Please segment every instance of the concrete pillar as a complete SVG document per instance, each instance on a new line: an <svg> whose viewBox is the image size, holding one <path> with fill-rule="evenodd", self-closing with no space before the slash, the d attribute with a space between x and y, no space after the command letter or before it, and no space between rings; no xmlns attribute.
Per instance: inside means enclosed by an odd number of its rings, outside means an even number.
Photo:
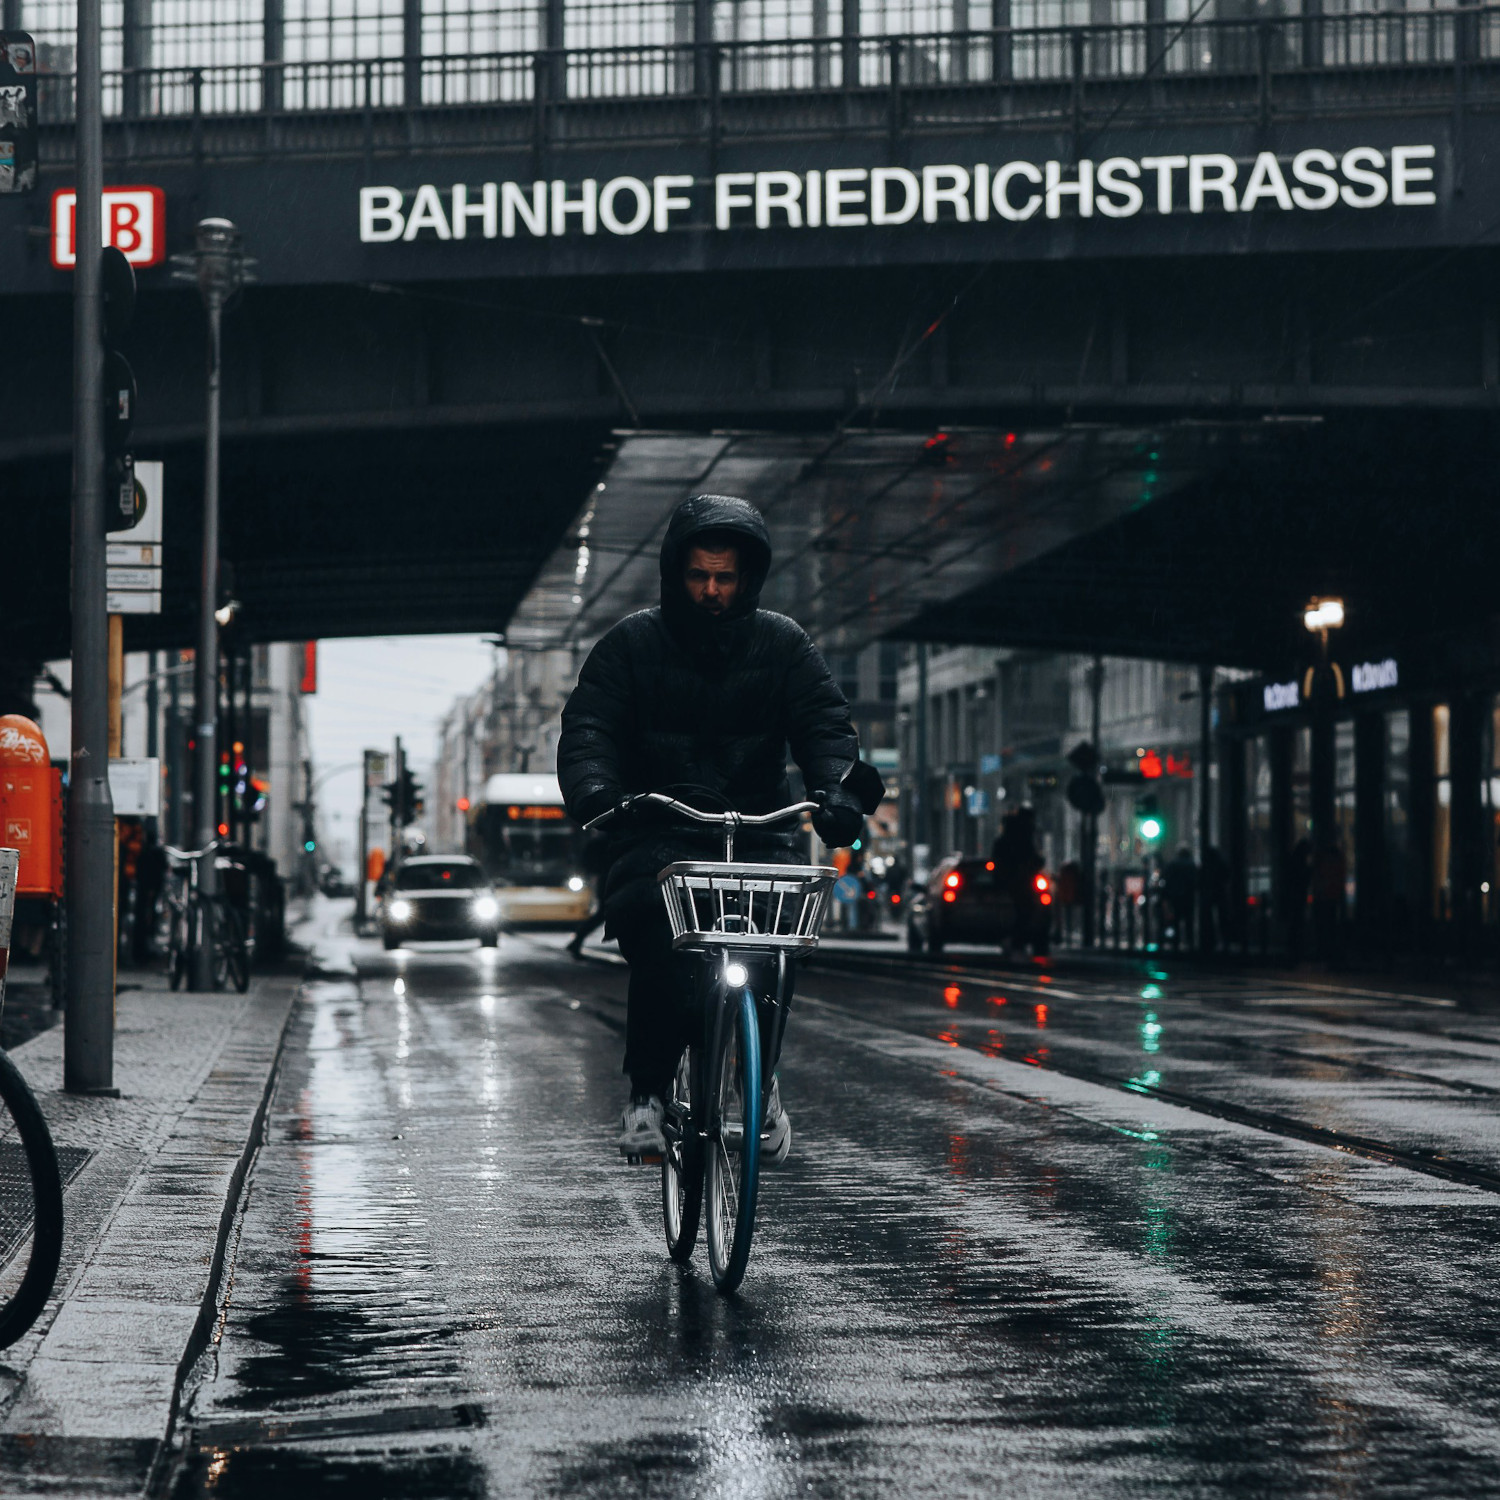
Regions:
<svg viewBox="0 0 1500 1500"><path fill-rule="evenodd" d="M284 0L263 0L263 62L268 65L264 70L262 96L263 108L269 111L279 111L284 105L284 69L279 66L285 59L285 35Z"/></svg>
<svg viewBox="0 0 1500 1500"><path fill-rule="evenodd" d="M139 117L149 109L149 83L139 70L149 69L152 64L152 0L123 0L122 15L122 61L125 72L123 95L123 106L126 117Z"/></svg>

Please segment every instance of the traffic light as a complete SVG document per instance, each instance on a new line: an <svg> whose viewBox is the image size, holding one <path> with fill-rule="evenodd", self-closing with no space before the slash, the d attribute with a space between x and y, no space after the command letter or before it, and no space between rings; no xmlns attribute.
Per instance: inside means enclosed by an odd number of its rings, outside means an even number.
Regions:
<svg viewBox="0 0 1500 1500"><path fill-rule="evenodd" d="M402 820L403 826L410 823L420 816L424 810L422 788L417 782L411 770L403 765L400 775L401 786Z"/></svg>
<svg viewBox="0 0 1500 1500"><path fill-rule="evenodd" d="M108 245L101 252L102 331L104 379L105 531L128 530L140 521L146 498L134 478L134 459L128 447L136 413L137 390L134 374L119 346L133 318L137 288L133 269L120 249Z"/></svg>
<svg viewBox="0 0 1500 1500"><path fill-rule="evenodd" d="M1135 807L1135 825L1136 837L1141 843L1149 848L1159 844L1165 833L1165 824L1160 811L1158 798L1153 795L1148 795L1137 800Z"/></svg>
<svg viewBox="0 0 1500 1500"><path fill-rule="evenodd" d="M395 781L385 784L382 789L382 797L390 811L392 825L404 828L422 814L424 807L422 788L409 768L402 766Z"/></svg>

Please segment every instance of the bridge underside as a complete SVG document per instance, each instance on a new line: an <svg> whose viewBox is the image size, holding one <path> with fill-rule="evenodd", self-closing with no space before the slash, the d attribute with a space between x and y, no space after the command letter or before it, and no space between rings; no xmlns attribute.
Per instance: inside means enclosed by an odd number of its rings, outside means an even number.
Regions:
<svg viewBox="0 0 1500 1500"><path fill-rule="evenodd" d="M772 504L789 563L776 586L831 646L884 634L1255 662L1281 660L1297 607L1312 590L1344 590L1373 638L1438 628L1482 609L1489 585L1471 574L1493 543L1490 497L1500 346L1490 251L1276 257L1170 261L434 284L251 289L227 323L224 557L252 639L503 629L608 467L609 494L629 479L641 498L616 546L634 545L699 478ZM0 523L26 568L10 578L0 651L37 658L67 651L68 300L56 296L2 299L13 346L29 351L25 382L9 381L0 455ZM201 310L185 291L146 292L132 336L143 410L137 453L167 461L165 613L129 622L131 646L191 644L201 493ZM581 638L621 600L654 593L650 576L568 623ZM635 432L615 456L611 431Z"/></svg>

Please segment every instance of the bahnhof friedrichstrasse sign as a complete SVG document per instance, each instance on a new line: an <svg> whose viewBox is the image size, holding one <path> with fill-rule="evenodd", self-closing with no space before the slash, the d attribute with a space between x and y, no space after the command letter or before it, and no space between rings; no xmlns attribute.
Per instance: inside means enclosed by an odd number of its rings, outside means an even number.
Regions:
<svg viewBox="0 0 1500 1500"><path fill-rule="evenodd" d="M1071 218L1125 220L1141 215L1310 214L1336 208L1395 211L1436 205L1437 150L1431 143L1378 147L1363 145L1336 151L1314 146L1285 155L1266 150L1247 160L1219 152L1124 156L1067 163L1051 160L894 167L720 172L710 179L673 175L418 185L414 188L366 186L359 190L359 238L366 243L661 233L692 224L723 231L783 229L830 230L871 226L921 226Z"/></svg>

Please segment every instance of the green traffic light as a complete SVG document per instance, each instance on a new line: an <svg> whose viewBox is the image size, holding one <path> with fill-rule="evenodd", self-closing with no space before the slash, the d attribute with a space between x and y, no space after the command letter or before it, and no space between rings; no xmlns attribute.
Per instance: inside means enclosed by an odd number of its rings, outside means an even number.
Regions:
<svg viewBox="0 0 1500 1500"><path fill-rule="evenodd" d="M1161 837L1163 830L1163 825L1157 817L1146 817L1139 823L1139 833L1141 838L1149 843Z"/></svg>
<svg viewBox="0 0 1500 1500"><path fill-rule="evenodd" d="M309 839L304 842L304 850L310 853L315 851L316 845L314 840Z"/></svg>

